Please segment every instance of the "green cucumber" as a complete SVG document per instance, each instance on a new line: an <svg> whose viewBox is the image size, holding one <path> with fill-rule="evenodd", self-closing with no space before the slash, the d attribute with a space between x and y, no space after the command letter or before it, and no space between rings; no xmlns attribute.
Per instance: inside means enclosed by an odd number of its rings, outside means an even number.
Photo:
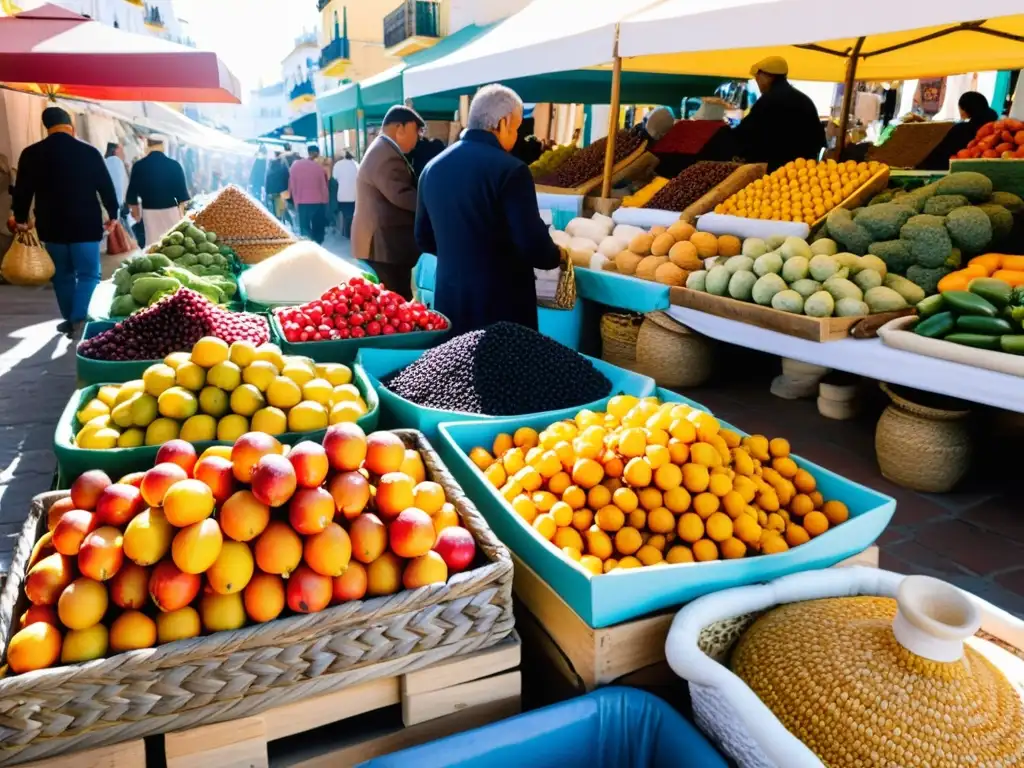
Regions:
<svg viewBox="0 0 1024 768"><path fill-rule="evenodd" d="M1014 329L1005 319L987 317L975 315L960 315L956 321L956 329L971 333L998 336L1012 333Z"/></svg>
<svg viewBox="0 0 1024 768"><path fill-rule="evenodd" d="M1005 335L1000 338L1000 347L1002 351L1011 354L1024 355L1024 335Z"/></svg>
<svg viewBox="0 0 1024 768"><path fill-rule="evenodd" d="M940 313L944 307L944 301L941 294L936 294L920 301L916 306L917 313L921 319L926 319Z"/></svg>
<svg viewBox="0 0 1024 768"><path fill-rule="evenodd" d="M942 293L945 304L951 309L959 313L992 317L997 317L998 311L995 306L987 300L973 293L966 291L947 291Z"/></svg>
<svg viewBox="0 0 1024 768"><path fill-rule="evenodd" d="M929 338L940 338L953 331L956 324L956 319L952 312L946 311L934 315L918 323L914 330L915 333Z"/></svg>
<svg viewBox="0 0 1024 768"><path fill-rule="evenodd" d="M971 333L954 333L946 336L945 340L953 343L976 348L991 350L999 350L1001 341L1000 337Z"/></svg>
<svg viewBox="0 0 1024 768"><path fill-rule="evenodd" d="M1001 280L990 278L983 278L979 277L971 280L968 286L968 291L988 301L998 308L1005 307L1009 303L1011 295L1011 289L1009 285Z"/></svg>

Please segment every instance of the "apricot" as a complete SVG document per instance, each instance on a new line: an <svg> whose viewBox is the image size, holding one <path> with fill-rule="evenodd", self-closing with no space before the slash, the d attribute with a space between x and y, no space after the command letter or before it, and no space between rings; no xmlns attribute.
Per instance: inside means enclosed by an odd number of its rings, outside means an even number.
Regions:
<svg viewBox="0 0 1024 768"><path fill-rule="evenodd" d="M52 541L55 549L61 554L69 556L77 555L86 536L99 526L99 522L94 513L81 509L74 509L63 515L53 531Z"/></svg>
<svg viewBox="0 0 1024 768"><path fill-rule="evenodd" d="M217 504L222 504L235 492L236 482L233 472L233 466L230 459L215 455L208 456L204 455L196 464L193 471L195 479L199 480L209 487Z"/></svg>
<svg viewBox="0 0 1024 768"><path fill-rule="evenodd" d="M381 556L388 547L388 530L380 519L372 513L364 513L353 520L349 528L353 557L362 563L369 564Z"/></svg>
<svg viewBox="0 0 1024 768"><path fill-rule="evenodd" d="M144 608L148 600L148 586L150 574L149 569L130 561L123 564L110 581L108 587L111 600L120 608L138 610Z"/></svg>
<svg viewBox="0 0 1024 768"><path fill-rule="evenodd" d="M110 626L109 639L109 648L116 652L122 652L152 647L156 644L157 636L157 630L155 621L139 611L129 610L119 615Z"/></svg>
<svg viewBox="0 0 1024 768"><path fill-rule="evenodd" d="M406 449L403 461L399 469L399 471L413 478L416 483L420 483L426 481L426 471L424 463L419 452L413 449Z"/></svg>
<svg viewBox="0 0 1024 768"><path fill-rule="evenodd" d="M333 595L333 582L331 577L319 574L307 565L303 564L298 566L288 579L286 587L287 603L290 609L297 613L315 613L321 611L329 605Z"/></svg>
<svg viewBox="0 0 1024 768"><path fill-rule="evenodd" d="M346 472L358 470L362 465L367 453L367 439L365 433L359 425L351 422L345 422L332 425L328 428L323 441L323 447L328 459L330 467L335 470Z"/></svg>
<svg viewBox="0 0 1024 768"><path fill-rule="evenodd" d="M224 595L213 593L206 593L201 597L198 609L203 627L209 632L230 631L240 629L245 625L247 617L241 592Z"/></svg>
<svg viewBox="0 0 1024 768"><path fill-rule="evenodd" d="M56 553L42 559L29 571L25 581L25 594L34 605L56 605L60 595L73 579L75 571L73 558Z"/></svg>
<svg viewBox="0 0 1024 768"><path fill-rule="evenodd" d="M59 628L59 620L57 612L53 606L49 605L31 605L21 616L18 623L18 630L23 629L32 624L39 622L47 623Z"/></svg>
<svg viewBox="0 0 1024 768"><path fill-rule="evenodd" d="M100 622L105 614L108 606L108 594L106 588L98 581L88 578L79 578L72 582L62 593L58 601L57 609L60 620L67 628L72 630L88 628Z"/></svg>
<svg viewBox="0 0 1024 768"><path fill-rule="evenodd" d="M231 539L240 542L247 542L253 540L265 530L270 520L270 507L259 500L249 490L242 490L234 493L224 502L219 511L218 518L223 533Z"/></svg>
<svg viewBox="0 0 1024 768"><path fill-rule="evenodd" d="M383 475L377 485L375 501L379 516L386 521L395 519L403 511L414 506L415 490L416 485L411 477L399 472L390 472Z"/></svg>
<svg viewBox="0 0 1024 768"><path fill-rule="evenodd" d="M263 457L269 455L279 455L284 451L281 443L274 437L265 433L257 432L248 432L239 437L232 446L231 459L235 478L240 482L247 483L251 481L253 470Z"/></svg>
<svg viewBox="0 0 1024 768"><path fill-rule="evenodd" d="M52 533L57 523L64 514L76 508L70 496L56 500L50 507L47 514L47 530Z"/></svg>
<svg viewBox="0 0 1024 768"><path fill-rule="evenodd" d="M123 541L123 535L119 529L111 526L104 526L97 529L88 535L83 542L78 555L78 567L83 575L98 581L105 581L113 577L119 570L124 562Z"/></svg>
<svg viewBox="0 0 1024 768"><path fill-rule="evenodd" d="M126 528L123 539L124 554L133 562L142 566L150 566L159 561L170 548L174 533L174 528L167 520L162 509L151 507L132 519Z"/></svg>
<svg viewBox="0 0 1024 768"><path fill-rule="evenodd" d="M42 559L56 552L52 539L52 533L49 530L38 539L31 553L25 570L29 570Z"/></svg>
<svg viewBox="0 0 1024 768"><path fill-rule="evenodd" d="M390 432L379 431L370 434L366 439L366 457L364 463L365 468L371 473L382 476L390 472L399 472L405 459L405 445L398 436Z"/></svg>
<svg viewBox="0 0 1024 768"><path fill-rule="evenodd" d="M75 508L91 511L95 509L100 495L105 488L113 483L110 478L103 470L88 470L77 478L72 484L70 491L70 497Z"/></svg>
<svg viewBox="0 0 1024 768"><path fill-rule="evenodd" d="M388 535L391 549L398 556L410 559L424 555L432 549L436 540L436 534L432 520L427 513L413 506L401 512L389 526Z"/></svg>
<svg viewBox="0 0 1024 768"><path fill-rule="evenodd" d="M230 594L241 591L251 579L254 571L254 558L248 545L241 542L227 541L222 544L221 550L216 560L206 571L207 583L212 590L219 594Z"/></svg>
<svg viewBox="0 0 1024 768"><path fill-rule="evenodd" d="M214 511L215 502L211 489L203 482L193 479L187 479L178 482L171 486L165 494L163 506L164 515L172 525L181 528L195 524L210 517Z"/></svg>
<svg viewBox="0 0 1024 768"><path fill-rule="evenodd" d="M192 606L187 606L172 612L160 613L156 616L157 640L159 644L163 644L179 640L197 637L201 634L202 628L199 613Z"/></svg>
<svg viewBox="0 0 1024 768"><path fill-rule="evenodd" d="M190 604L198 594L201 586L201 580L200 576L183 572L171 561L165 560L156 565L150 575L149 586L149 593L152 600L161 611L170 612L180 609Z"/></svg>
<svg viewBox="0 0 1024 768"><path fill-rule="evenodd" d="M283 610L286 603L286 592L283 578L279 576L258 571L253 576L243 591L244 606L247 614L252 621L260 623L276 619Z"/></svg>
<svg viewBox="0 0 1024 768"><path fill-rule="evenodd" d="M49 623L36 622L17 632L10 640L7 650L7 662L12 672L20 674L53 666L61 656L62 638L60 631Z"/></svg>
<svg viewBox="0 0 1024 768"><path fill-rule="evenodd" d="M206 572L217 560L223 548L223 536L217 521L209 518L181 529L175 536L171 546L172 559L178 568L187 574L200 574Z"/></svg>
<svg viewBox="0 0 1024 768"><path fill-rule="evenodd" d="M407 563L402 576L403 586L407 589L413 589L431 584L442 584L447 582L448 574L448 569L444 559L436 552L431 551L414 558Z"/></svg>
<svg viewBox="0 0 1024 768"><path fill-rule="evenodd" d="M337 603L363 599L367 591L367 569L363 564L357 561L351 561L343 574L333 579L333 597L332 602Z"/></svg>
<svg viewBox="0 0 1024 768"><path fill-rule="evenodd" d="M290 525L299 533L305 535L312 535L322 532L334 518L335 512L335 501L330 492L318 487L312 488L298 488L288 504Z"/></svg>
<svg viewBox="0 0 1024 768"><path fill-rule="evenodd" d="M156 455L155 463L173 463L178 465L191 476L198 458L196 450L191 443L181 439L173 439L161 445Z"/></svg>
<svg viewBox="0 0 1024 768"><path fill-rule="evenodd" d="M96 516L101 524L122 527L147 507L142 497L140 490L134 486L116 483L108 486L100 493L96 506Z"/></svg>
<svg viewBox="0 0 1024 768"><path fill-rule="evenodd" d="M332 522L321 532L307 537L304 544L304 561L313 570L322 575L333 577L340 576L348 566L351 559L352 550L351 541L347 532L339 525Z"/></svg>
<svg viewBox="0 0 1024 768"><path fill-rule="evenodd" d="M334 500L335 510L349 520L356 519L363 511L369 502L371 494L369 482L362 474L356 471L348 471L336 475L328 481L327 489Z"/></svg>
<svg viewBox="0 0 1024 768"><path fill-rule="evenodd" d="M322 445L309 441L304 441L295 445L288 454L288 458L294 469L298 486L305 488L318 488L326 479L330 466L326 450Z"/></svg>
<svg viewBox="0 0 1024 768"><path fill-rule="evenodd" d="M402 585L403 561L397 556L390 552L385 552L367 566L367 596L381 596L394 594L400 591Z"/></svg>
<svg viewBox="0 0 1024 768"><path fill-rule="evenodd" d="M451 527L460 525L460 519L458 513L453 504L447 502L442 505L441 510L432 516L435 534L439 535L444 529Z"/></svg>
<svg viewBox="0 0 1024 768"><path fill-rule="evenodd" d="M302 541L299 535L289 526L282 521L271 521L255 542L254 552L256 564L262 571L287 577L300 563L302 556Z"/></svg>
<svg viewBox="0 0 1024 768"><path fill-rule="evenodd" d="M168 462L156 465L152 468L146 471L140 484L140 491L145 503L151 507L157 507L162 506L166 492L175 483L188 479L188 473L179 466Z"/></svg>
<svg viewBox="0 0 1024 768"><path fill-rule="evenodd" d="M120 478L117 482L121 484L131 485L137 488L141 487L141 482L145 474L144 470L127 474Z"/></svg>
<svg viewBox="0 0 1024 768"><path fill-rule="evenodd" d="M109 638L108 628L100 622L90 627L82 629L68 631L63 640L60 659L63 664L79 663L102 658L107 655Z"/></svg>

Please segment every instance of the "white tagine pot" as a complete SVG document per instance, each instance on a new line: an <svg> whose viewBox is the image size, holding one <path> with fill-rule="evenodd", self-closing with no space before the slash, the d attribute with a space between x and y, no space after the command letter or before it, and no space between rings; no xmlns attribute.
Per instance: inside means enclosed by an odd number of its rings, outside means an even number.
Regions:
<svg viewBox="0 0 1024 768"><path fill-rule="evenodd" d="M794 574L766 584L731 589L700 598L677 613L666 643L666 657L674 672L689 682L696 723L742 768L903 768L927 765L937 768L968 766L1024 766L1024 659L1015 653L1024 647L1024 621L944 582L925 576L905 576L873 568L847 567Z"/></svg>

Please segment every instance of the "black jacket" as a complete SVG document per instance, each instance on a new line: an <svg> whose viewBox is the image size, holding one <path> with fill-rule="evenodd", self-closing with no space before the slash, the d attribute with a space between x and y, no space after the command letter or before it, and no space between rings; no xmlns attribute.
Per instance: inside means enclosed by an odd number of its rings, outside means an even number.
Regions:
<svg viewBox="0 0 1024 768"><path fill-rule="evenodd" d="M101 154L96 148L65 133L58 132L24 149L20 157L12 203L12 212L17 222L26 224L34 198L36 225L40 239L44 242L62 243L99 242L103 236L103 220L100 201L111 219L117 219L118 205L113 184Z"/></svg>
<svg viewBox="0 0 1024 768"><path fill-rule="evenodd" d="M134 205L141 203L142 209L155 210L164 210L174 208L186 202L191 198L181 164L159 151L153 151L133 165L126 196L126 204Z"/></svg>
<svg viewBox="0 0 1024 768"><path fill-rule="evenodd" d="M249 179L249 187L251 194L259 199L262 199L266 174L267 160L265 157L259 156L254 160Z"/></svg>
<svg viewBox="0 0 1024 768"><path fill-rule="evenodd" d="M269 163L266 170L265 191L266 195L272 195L281 194L289 189L290 170L286 161L282 158L276 158Z"/></svg>
<svg viewBox="0 0 1024 768"><path fill-rule="evenodd" d="M733 131L736 155L749 162L766 162L770 172L797 158L816 159L826 142L825 131L813 101L806 95L795 88L786 79L776 82L769 91L758 99L746 117Z"/></svg>
<svg viewBox="0 0 1024 768"><path fill-rule="evenodd" d="M940 143L918 167L924 170L948 170L951 157L965 148L976 136L979 130L985 125L998 119L998 115L994 110L990 109L976 119L957 123L953 125Z"/></svg>
<svg viewBox="0 0 1024 768"><path fill-rule="evenodd" d="M538 324L534 269L553 269L559 265L560 254L539 214L535 186L527 166L504 151L492 134L479 130L465 130L463 137L428 164L420 180L415 230L417 243L423 252L436 254L435 309L451 319L453 333L458 334L483 328L498 321L512 321L537 330Z"/></svg>

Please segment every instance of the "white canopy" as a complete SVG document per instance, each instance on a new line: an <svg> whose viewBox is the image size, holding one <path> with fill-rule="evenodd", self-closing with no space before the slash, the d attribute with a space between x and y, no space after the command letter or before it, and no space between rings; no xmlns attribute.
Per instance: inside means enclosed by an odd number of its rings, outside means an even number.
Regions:
<svg viewBox="0 0 1024 768"><path fill-rule="evenodd" d="M415 97L491 82L591 67L612 62L616 24L626 17L651 5L652 0L534 0L527 7L500 23L493 29L454 52L431 62L407 69L404 74L405 97Z"/></svg>
<svg viewBox="0 0 1024 768"><path fill-rule="evenodd" d="M767 56L778 55L787 59L792 79L844 81L848 57L859 37L866 38L858 60L857 80L905 79L982 70L1018 69L1024 65L1024 8L1018 0L863 0L854 7L827 0L664 0L621 21L619 47L625 70L748 77L752 64Z"/></svg>

